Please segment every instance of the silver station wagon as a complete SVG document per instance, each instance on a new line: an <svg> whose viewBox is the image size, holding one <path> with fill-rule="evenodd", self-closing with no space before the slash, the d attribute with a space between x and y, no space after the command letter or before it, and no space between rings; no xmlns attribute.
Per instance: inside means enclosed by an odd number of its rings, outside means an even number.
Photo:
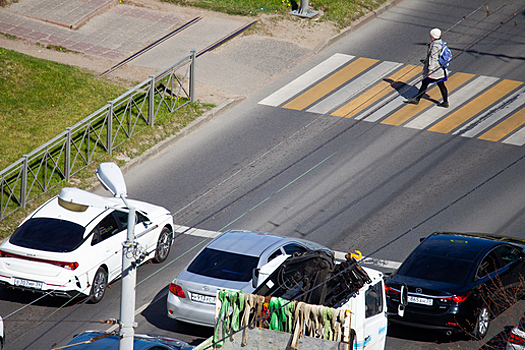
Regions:
<svg viewBox="0 0 525 350"><path fill-rule="evenodd" d="M273 263L279 265L287 257L296 253L302 253L313 250L326 250L333 254L331 250L314 242L255 231L231 230L223 233L208 243L170 285L167 300L167 311L170 318L180 321L199 325L213 327L215 323L215 302L217 289L241 290L250 293L266 278L262 268Z"/></svg>

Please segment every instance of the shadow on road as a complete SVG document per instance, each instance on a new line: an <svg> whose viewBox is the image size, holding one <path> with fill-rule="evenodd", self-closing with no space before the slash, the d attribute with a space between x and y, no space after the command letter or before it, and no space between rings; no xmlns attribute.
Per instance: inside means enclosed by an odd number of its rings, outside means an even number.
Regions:
<svg viewBox="0 0 525 350"><path fill-rule="evenodd" d="M158 292L152 301L148 306L141 314L149 323L161 330L184 334L199 338L193 341L190 345L197 345L201 342L209 337L213 334L213 328L199 326L177 321L172 319L167 316L166 301L167 299L168 287L166 287Z"/></svg>
<svg viewBox="0 0 525 350"><path fill-rule="evenodd" d="M0 300L24 305L31 304L36 306L60 308L79 304L84 302L86 297L70 299L65 297L45 295L42 293L28 291L9 288L4 287L0 287Z"/></svg>
<svg viewBox="0 0 525 350"><path fill-rule="evenodd" d="M511 326L506 326L503 331L502 331L492 338L485 344L478 349L482 350L505 349L509 335L513 327Z"/></svg>
<svg viewBox="0 0 525 350"><path fill-rule="evenodd" d="M465 340L465 336L459 334L448 336L443 332L438 332L434 330L430 330L398 325L393 324L389 324L388 329L388 336L391 337L420 342L441 344L444 343L449 343L456 342L461 340Z"/></svg>

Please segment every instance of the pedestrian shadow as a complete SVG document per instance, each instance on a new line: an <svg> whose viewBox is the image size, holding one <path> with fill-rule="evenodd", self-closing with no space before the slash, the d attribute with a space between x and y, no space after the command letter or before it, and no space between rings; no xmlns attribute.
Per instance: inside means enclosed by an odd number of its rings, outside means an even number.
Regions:
<svg viewBox="0 0 525 350"><path fill-rule="evenodd" d="M382 80L390 84L392 88L396 90L401 97L408 98L413 97L417 95L418 89L414 86L401 81L396 81L392 79L388 78L386 78Z"/></svg>
<svg viewBox="0 0 525 350"><path fill-rule="evenodd" d="M392 88L393 88L397 91L399 95L407 99L411 98L416 96L419 90L414 85L410 85L404 82L399 81L395 81L389 78L385 78L384 81L390 84ZM439 100L434 99L430 97L427 93L422 95L421 99L425 99L434 103L439 103Z"/></svg>

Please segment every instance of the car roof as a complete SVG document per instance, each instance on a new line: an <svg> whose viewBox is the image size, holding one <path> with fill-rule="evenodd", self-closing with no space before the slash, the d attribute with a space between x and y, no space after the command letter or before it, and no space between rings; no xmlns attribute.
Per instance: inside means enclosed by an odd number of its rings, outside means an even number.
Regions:
<svg viewBox="0 0 525 350"><path fill-rule="evenodd" d="M472 233L438 232L435 232L424 240L419 249L428 249L435 255L444 255L450 257L455 257L467 260L474 261L496 246L505 242L510 243L524 245L525 241L510 237L492 234Z"/></svg>
<svg viewBox="0 0 525 350"><path fill-rule="evenodd" d="M49 200L29 215L24 221L31 218L51 218L69 221L85 227L93 220L105 212L109 212L114 209L101 208L99 207L90 206L84 211L74 211L66 209L59 204L58 195ZM135 207L139 211L146 215L155 211L159 214L164 212L168 213L166 209L156 205L136 200L127 199L127 202ZM107 207L112 207L125 209L124 204L120 198L100 196L107 202Z"/></svg>
<svg viewBox="0 0 525 350"><path fill-rule="evenodd" d="M81 212L69 210L59 205L58 196L56 196L48 201L32 213L28 218L51 218L69 221L76 223L82 226L87 226L92 220L109 209L103 208L99 208L91 206L84 211ZM112 198L108 198L108 205L118 205L123 203L119 203Z"/></svg>
<svg viewBox="0 0 525 350"><path fill-rule="evenodd" d="M86 331L74 337L67 345L70 345L67 349L76 350L118 350L119 336L114 333L109 333L98 331ZM163 345L167 349L176 350L189 349L193 348L186 343L176 339L162 336L140 335L135 335L133 347L134 350L144 350L154 346L155 345ZM101 338L88 343L86 343L96 337L100 337ZM74 344L78 344L79 345L70 346Z"/></svg>
<svg viewBox="0 0 525 350"><path fill-rule="evenodd" d="M252 256L260 256L264 251L273 246L284 241L288 241L292 242L297 240L273 234L258 231L242 230L231 230L223 233L217 237L207 245L208 248Z"/></svg>

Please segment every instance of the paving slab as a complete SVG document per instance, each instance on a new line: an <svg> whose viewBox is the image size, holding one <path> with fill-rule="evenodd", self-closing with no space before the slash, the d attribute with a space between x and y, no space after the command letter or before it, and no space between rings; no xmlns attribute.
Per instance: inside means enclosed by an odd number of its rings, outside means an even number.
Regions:
<svg viewBox="0 0 525 350"><path fill-rule="evenodd" d="M38 20L55 24L73 29L77 29L91 18L117 4L119 0L23 0L12 4L8 8L8 10L20 15Z"/></svg>
<svg viewBox="0 0 525 350"><path fill-rule="evenodd" d="M7 10L0 10L0 32L45 45L51 45L93 56L110 59L123 59L138 51L147 44L156 40L183 23L184 17L171 13L166 13L124 4L118 4L92 18L76 30L44 20L26 16L12 10L10 5ZM49 2L60 2L63 0L43 0ZM19 4L37 0L22 0Z"/></svg>

